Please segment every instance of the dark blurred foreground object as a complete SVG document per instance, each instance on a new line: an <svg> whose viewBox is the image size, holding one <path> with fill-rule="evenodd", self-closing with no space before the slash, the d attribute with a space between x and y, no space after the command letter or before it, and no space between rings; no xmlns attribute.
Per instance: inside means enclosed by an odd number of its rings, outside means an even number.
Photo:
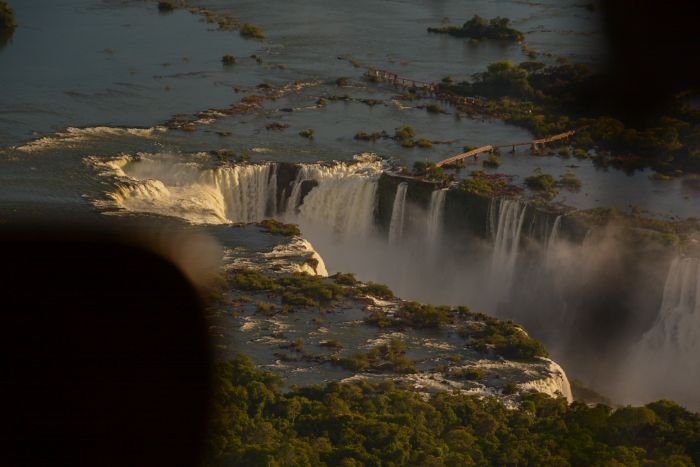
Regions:
<svg viewBox="0 0 700 467"><path fill-rule="evenodd" d="M644 0L602 0L597 3L602 9L605 32L609 50L608 81L600 84L594 104L607 106L614 113L638 120L662 111L669 98L683 92L699 93L700 87L700 0L674 0L663 2Z"/></svg>
<svg viewBox="0 0 700 467"><path fill-rule="evenodd" d="M14 231L0 224L0 354L3 362L0 368L1 419L3 428L0 465L145 466L198 466L208 405L210 360L201 301L196 289L177 267L139 237L123 229L96 228L82 229L46 229L47 225L31 225Z"/></svg>

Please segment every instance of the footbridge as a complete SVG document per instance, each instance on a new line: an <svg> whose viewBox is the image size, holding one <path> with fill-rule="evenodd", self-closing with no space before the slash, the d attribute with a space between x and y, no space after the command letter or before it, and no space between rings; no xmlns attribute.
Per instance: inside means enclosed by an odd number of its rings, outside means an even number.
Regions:
<svg viewBox="0 0 700 467"><path fill-rule="evenodd" d="M574 135L584 128L579 128L554 135L544 138L527 141L482 146L460 154L445 159L436 163L436 166L440 167L464 159L471 157L476 157L480 154L485 153L490 153L502 148L510 147L514 153L516 147L523 146L529 146L534 150L549 143L555 142L561 140L565 140Z"/></svg>

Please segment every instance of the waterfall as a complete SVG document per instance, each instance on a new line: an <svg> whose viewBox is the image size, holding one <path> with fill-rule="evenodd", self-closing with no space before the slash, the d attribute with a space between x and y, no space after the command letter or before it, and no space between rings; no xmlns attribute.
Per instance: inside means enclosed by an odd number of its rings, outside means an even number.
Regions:
<svg viewBox="0 0 700 467"><path fill-rule="evenodd" d="M662 301L657 318L653 326L642 338L642 346L659 356L673 360L694 359L700 351L700 260L696 258L675 258L672 263L665 284Z"/></svg>
<svg viewBox="0 0 700 467"><path fill-rule="evenodd" d="M102 164L101 167L119 178L119 187L109 196L123 209L181 217L193 223L243 223L256 222L275 215L291 222L315 229L323 228L332 231L335 239L352 236L363 238L372 230L376 200L377 179L382 169L381 161L359 160L352 163L302 164L291 188L291 193L287 204L278 201L277 182L277 165L272 163L229 165L210 168L190 159L183 161L180 155L159 154L143 154L138 157L125 156ZM302 183L306 180L315 180L318 184L302 199Z"/></svg>
<svg viewBox="0 0 700 467"><path fill-rule="evenodd" d="M215 187L223 201L225 215L223 221L238 223L256 222L265 218L269 201L274 199L274 193L271 193L270 176L271 164L251 164L245 165L220 168L202 171L199 183L203 190Z"/></svg>
<svg viewBox="0 0 700 467"><path fill-rule="evenodd" d="M438 249L442 233L442 228L444 207L447 190L445 188L432 191L427 220L427 239L429 251L432 256Z"/></svg>
<svg viewBox="0 0 700 467"><path fill-rule="evenodd" d="M556 250L555 250L558 240L561 221L562 216L558 214L549 233L546 237L544 245L545 266L548 271L551 271L555 269Z"/></svg>
<svg viewBox="0 0 700 467"><path fill-rule="evenodd" d="M498 220L495 230L495 237L492 256L491 273L492 286L497 290L508 293L510 289L517 259L523 222L525 218L526 206L518 201L514 200L500 199L498 207Z"/></svg>
<svg viewBox="0 0 700 467"><path fill-rule="evenodd" d="M277 199L277 164L272 164L272 171L269 179L268 186L268 191L266 213L266 217L274 217L277 213L278 208Z"/></svg>
<svg viewBox="0 0 700 467"><path fill-rule="evenodd" d="M342 241L353 239L364 241L374 228L374 214L376 202L377 177L358 173L347 172L344 167L329 168L325 167L311 167L310 178L318 182L318 186L314 187L303 200L295 219L305 233L317 230L324 230L330 233L334 239Z"/></svg>
<svg viewBox="0 0 700 467"><path fill-rule="evenodd" d="M299 168L297 173L296 180L294 181L290 195L287 201L286 212L289 215L293 215L296 211L301 202L301 194L302 182L309 178L309 171L308 166L304 165Z"/></svg>
<svg viewBox="0 0 700 467"><path fill-rule="evenodd" d="M400 243L403 234L405 207L405 202L408 186L407 182L403 182L398 184L393 204L389 230L389 242L391 245Z"/></svg>

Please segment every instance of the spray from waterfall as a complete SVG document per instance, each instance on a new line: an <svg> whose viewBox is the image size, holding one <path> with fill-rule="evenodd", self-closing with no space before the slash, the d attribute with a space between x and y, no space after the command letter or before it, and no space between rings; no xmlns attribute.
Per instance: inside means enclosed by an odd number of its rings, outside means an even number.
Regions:
<svg viewBox="0 0 700 467"><path fill-rule="evenodd" d="M405 211L405 202L408 186L407 182L402 182L397 187L397 188L393 204L389 230L389 244L395 245L400 243L403 235Z"/></svg>

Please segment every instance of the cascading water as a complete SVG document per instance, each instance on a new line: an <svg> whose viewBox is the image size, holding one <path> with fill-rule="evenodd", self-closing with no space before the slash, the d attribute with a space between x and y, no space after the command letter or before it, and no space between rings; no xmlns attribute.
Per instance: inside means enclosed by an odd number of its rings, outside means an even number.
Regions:
<svg viewBox="0 0 700 467"><path fill-rule="evenodd" d="M318 184L305 196L296 216L296 220L305 233L321 230L331 233L335 240L347 240L351 239L364 240L374 229L374 214L376 202L377 178L380 169L376 166L348 166L344 164L338 164L333 166L311 165L304 167L306 179L315 180Z"/></svg>
<svg viewBox="0 0 700 467"><path fill-rule="evenodd" d="M240 166L226 167L203 171L200 176L199 185L204 189L209 189L213 186L223 199L225 210L224 222L254 222L264 219L267 212L269 202L274 200L275 196L270 180L271 164L252 164Z"/></svg>
<svg viewBox="0 0 700 467"><path fill-rule="evenodd" d="M354 238L363 239L372 231L376 199L377 179L382 169L381 162L370 158L359 158L356 163L300 164L296 179L292 184L289 199L284 203L277 197L277 165L272 163L249 164L208 168L197 162L181 162L174 155L160 154L144 154L136 158L129 156L99 164L121 178L120 188L111 195L119 207L129 210L151 212L181 217L196 223L249 223L278 215L290 222L297 223L313 237L313 232L320 230L331 232L334 239ZM302 184L311 179L318 184L302 199Z"/></svg>
<svg viewBox="0 0 700 467"><path fill-rule="evenodd" d="M397 187L392 209L392 213L390 223L388 240L391 245L400 244L403 234L405 211L405 202L408 186L407 182L401 182Z"/></svg>
<svg viewBox="0 0 700 467"><path fill-rule="evenodd" d="M545 247L544 256L545 266L548 271L551 271L555 269L556 255L556 246L558 241L562 215L556 216L556 218L550 231L545 240L544 249Z"/></svg>
<svg viewBox="0 0 700 467"><path fill-rule="evenodd" d="M683 356L696 355L700 352L700 260L696 258L675 258L672 263L665 284L662 301L657 318L653 326L642 338L642 346L652 352L670 359L678 359Z"/></svg>
<svg viewBox="0 0 700 467"><path fill-rule="evenodd" d="M278 166L274 163L272 166L272 172L269 178L268 187L268 192L266 214L267 217L274 217L277 213L278 209L277 190L277 170Z"/></svg>
<svg viewBox="0 0 700 467"><path fill-rule="evenodd" d="M302 185L303 181L309 179L309 166L304 165L299 168L297 174L296 179L293 183L289 198L288 197L286 208L286 213L290 216L295 214L297 208L301 202L301 195Z"/></svg>
<svg viewBox="0 0 700 467"><path fill-rule="evenodd" d="M527 206L516 200L500 199L498 205L498 221L495 228L495 235L491 266L491 285L507 295L510 289L515 271L516 262L520 243L520 237Z"/></svg>
<svg viewBox="0 0 700 467"><path fill-rule="evenodd" d="M697 383L700 379L700 367L697 362L697 357L700 353L700 259L678 257L672 261L665 283L662 299L655 322L636 345L630 349L630 358L625 369L626 373L621 383L625 385L624 392L636 394L635 403L644 403L661 398L670 398L691 406L698 407Z"/></svg>
<svg viewBox="0 0 700 467"><path fill-rule="evenodd" d="M447 189L439 189L432 192L428 213L427 222L427 234L428 250L432 257L438 249L441 238L443 225L443 219L444 207Z"/></svg>

